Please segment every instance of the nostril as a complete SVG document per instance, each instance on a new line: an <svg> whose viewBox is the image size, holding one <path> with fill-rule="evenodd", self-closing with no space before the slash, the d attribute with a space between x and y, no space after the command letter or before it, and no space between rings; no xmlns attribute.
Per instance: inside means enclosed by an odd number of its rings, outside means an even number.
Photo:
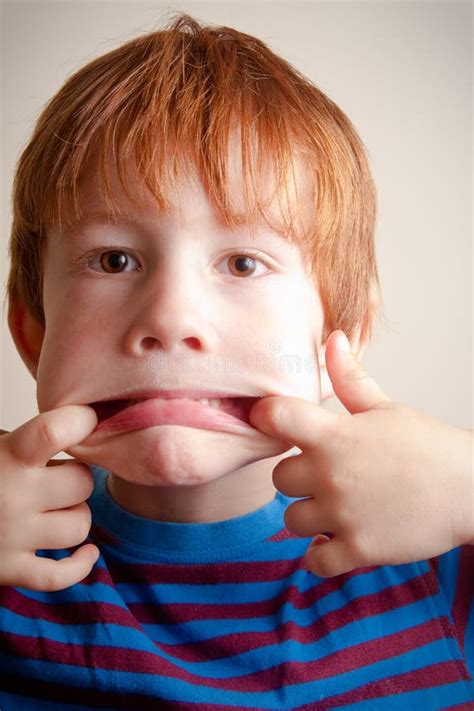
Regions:
<svg viewBox="0 0 474 711"><path fill-rule="evenodd" d="M151 337L146 337L142 339L142 346L144 350L150 350L155 349L160 346L158 339Z"/></svg>
<svg viewBox="0 0 474 711"><path fill-rule="evenodd" d="M201 349L201 345L199 339L194 337L189 337L184 339L185 343L191 348L194 350L199 350Z"/></svg>
<svg viewBox="0 0 474 711"><path fill-rule="evenodd" d="M160 340L156 338L148 336L150 337L144 337L141 341L141 346L143 350L153 350L162 348L166 350L166 344L162 344ZM195 337L188 337L183 339L183 341L190 349L198 351L202 349L201 343L199 339Z"/></svg>

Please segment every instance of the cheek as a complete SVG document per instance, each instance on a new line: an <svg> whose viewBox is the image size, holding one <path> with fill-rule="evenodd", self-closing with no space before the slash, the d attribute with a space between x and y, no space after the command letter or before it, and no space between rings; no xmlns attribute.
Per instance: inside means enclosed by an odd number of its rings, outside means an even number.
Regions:
<svg viewBox="0 0 474 711"><path fill-rule="evenodd" d="M84 315L78 312L71 313L67 308L56 313L46 313L46 328L38 365L37 376L37 398L39 410L44 411L60 404L77 400L74 394L80 384L88 381L94 359L98 352L104 352L105 346L104 329L99 327Z"/></svg>
<svg viewBox="0 0 474 711"><path fill-rule="evenodd" d="M299 395L312 398L317 395L319 381L318 350L323 321L321 310L314 298L295 284L294 289L289 289L285 298L279 297L262 319L260 327L254 331L253 339L258 338L257 349L262 357L261 363L267 363L269 369L278 374L279 380L288 390L288 395L292 389Z"/></svg>

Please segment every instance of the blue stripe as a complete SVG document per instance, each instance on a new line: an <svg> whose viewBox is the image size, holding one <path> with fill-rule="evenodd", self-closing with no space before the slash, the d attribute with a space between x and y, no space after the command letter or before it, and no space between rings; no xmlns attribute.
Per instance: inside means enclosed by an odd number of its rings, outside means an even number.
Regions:
<svg viewBox="0 0 474 711"><path fill-rule="evenodd" d="M237 618L221 619L199 620L173 625L147 625L147 629L155 633L151 636L155 642L174 643L178 640L182 643L219 636L230 633L251 631L271 631L277 629L285 622L291 622L301 627L311 627L316 620L333 611L334 599L327 598L308 608L298 609L288 605L276 611L274 615L241 619ZM76 643L90 640L93 633L94 644L110 645L112 634L114 640L124 634L125 640L122 646L133 646L131 637L141 639L142 633L131 627L122 627L111 623L69 624L28 617L4 609L0 618L3 631L47 638L66 643L73 641L72 634ZM331 640L355 632L355 639L359 642L375 638L417 625L438 616L438 609L430 602L428 606L425 599L396 609L359 619L331 632Z"/></svg>
<svg viewBox="0 0 474 711"><path fill-rule="evenodd" d="M332 677L300 684L294 684L269 692L252 692L230 691L198 685L192 684L168 677L155 674L139 674L127 672L115 672L117 686L125 693L142 693L145 688L146 693L167 699L188 702L208 703L212 692L212 702L250 708L255 705L259 708L272 708L287 709L347 692L378 679L390 678L390 685L395 686L397 674L417 669L445 660L446 646L443 641L437 641L415 651ZM89 670L67 665L53 665L48 662L25 660L22 664L22 675L53 681L60 669L63 683L68 684L68 672L73 676L75 685L87 686L92 678ZM92 674L98 689L107 689L110 673L96 668ZM11 657L0 656L0 661L11 665ZM465 695L463 700L469 700L469 687L465 684ZM409 696L404 694L402 698Z"/></svg>
<svg viewBox="0 0 474 711"><path fill-rule="evenodd" d="M41 603L49 607L53 610L58 606L65 604L78 603L87 605L92 603L101 602L112 604L123 609L127 608L126 604L115 588L107 584L99 583L89 585L77 584L64 590L53 592L32 591L25 588L16 587L15 589L24 597Z"/></svg>
<svg viewBox="0 0 474 711"><path fill-rule="evenodd" d="M215 583L209 585L176 583L138 584L117 583L116 586L126 603L154 603L161 604L188 603L192 598L193 604L230 604L267 601L276 597L289 586L289 580L284 578L279 580L267 582ZM334 610L344 606L352 600L362 596L379 593L393 586L399 586L426 572L428 565L416 564L397 566L397 570L385 567L349 578L341 587L320 597L318 602L325 606L325 611ZM291 579L291 585L302 593L315 589L322 580L302 570L296 570Z"/></svg>
<svg viewBox="0 0 474 711"><path fill-rule="evenodd" d="M464 653L466 665L472 678L474 679L474 599L469 606L468 618L466 628L464 639Z"/></svg>
<svg viewBox="0 0 474 711"><path fill-rule="evenodd" d="M392 711L409 711L413 710L428 711L442 711L452 706L474 700L473 692L465 682L460 681L455 683L409 692L382 697L377 696L376 700L366 700L352 704L337 706L337 709L355 711Z"/></svg>
<svg viewBox="0 0 474 711"><path fill-rule="evenodd" d="M112 602L124 608L124 603L159 601L160 604L169 603L188 602L193 594L193 602L215 604L218 598L220 603L231 602L250 602L270 599L288 587L289 580L285 578L269 582L225 583L216 583L211 585L174 583L116 583L116 589L105 583L83 584L79 583L65 590L54 592L40 592L17 588L20 593L26 597L52 605L75 602L88 602L95 601ZM348 578L340 588L325 595L325 599L333 597L340 600L334 604L334 609L357 597L379 592L392 586L399 586L428 571L430 567L424 562L391 567L383 566ZM303 593L314 588L325 581L303 570L295 570L291 578L291 584ZM249 594L249 598L242 595L244 591ZM202 597L196 598L196 594L202 593Z"/></svg>
<svg viewBox="0 0 474 711"><path fill-rule="evenodd" d="M376 639L384 639L385 637L437 618L436 612L429 616L421 601L405 607L401 611L395 610L369 617L363 620L356 620L327 633L314 643L302 643L301 654L306 648L311 649L312 645L329 644L333 650L340 645L344 648ZM144 629L156 643L173 644L178 639L184 643L195 641L202 641L229 634L251 632L259 633L271 631L278 628L279 620L272 617L263 617L250 620L211 620L206 623L205 628L195 621L174 626L145 625ZM304 628L299 617L288 620ZM315 625L315 620L311 619L307 626Z"/></svg>
<svg viewBox="0 0 474 711"><path fill-rule="evenodd" d="M441 587L443 591L450 609L451 609L453 604L457 585L459 570L459 565L461 549L459 547L444 554L439 557L438 570L437 576Z"/></svg>
<svg viewBox="0 0 474 711"><path fill-rule="evenodd" d="M24 634L35 638L48 639L66 644L84 644L144 651L169 661L178 668L210 678L231 678L238 674L245 674L262 670L290 661L309 662L319 659L324 659L328 654L328 644L335 652L354 646L354 639L358 644L379 638L383 628L383 637L411 627L426 621L426 611L420 602L404 608L402 615L396 610L367 619L363 625L359 621L355 621L333 632L327 634L315 642L301 643L293 640L289 640L258 647L247 652L206 662L195 662L176 659L172 653L168 653L156 647L148 636L140 631L115 625L70 625L66 627L60 624L37 621L34 631L30 628L26 619L13 613L5 613L5 622L4 631L16 635ZM453 640L443 640L443 644L450 654L450 658L462 658L459 648ZM186 635L182 634L178 637L181 645L189 641L203 641ZM269 619L269 624L273 623L278 627L281 621ZM217 636L221 636L224 631L216 626ZM176 642L176 636L167 641L171 643ZM246 631L255 632L254 627Z"/></svg>

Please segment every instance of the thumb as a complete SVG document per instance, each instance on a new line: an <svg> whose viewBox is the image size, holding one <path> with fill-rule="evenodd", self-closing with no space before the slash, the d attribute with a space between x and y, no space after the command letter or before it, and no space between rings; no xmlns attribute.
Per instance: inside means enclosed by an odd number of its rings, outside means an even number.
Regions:
<svg viewBox="0 0 474 711"><path fill-rule="evenodd" d="M310 449L320 442L325 438L329 426L336 422L340 415L321 408L313 402L290 396L268 396L257 401L252 407L249 414L249 419L252 425L263 432L280 441L289 443L298 447L303 450Z"/></svg>
<svg viewBox="0 0 474 711"><path fill-rule="evenodd" d="M335 394L350 413L354 414L376 408L380 403L391 401L352 353L351 346L343 331L333 331L328 339L325 356L327 371L331 380Z"/></svg>

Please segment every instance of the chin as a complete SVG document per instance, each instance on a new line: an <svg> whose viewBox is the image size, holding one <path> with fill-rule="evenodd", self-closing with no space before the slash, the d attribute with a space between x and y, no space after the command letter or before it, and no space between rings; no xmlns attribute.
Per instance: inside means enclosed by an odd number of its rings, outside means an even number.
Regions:
<svg viewBox="0 0 474 711"><path fill-rule="evenodd" d="M98 466L131 483L149 486L198 486L219 478L257 461L278 455L290 449L290 445L279 442L261 433L250 437L238 434L173 425L161 426L109 435L98 442L88 445L87 440L66 452L86 463Z"/></svg>

